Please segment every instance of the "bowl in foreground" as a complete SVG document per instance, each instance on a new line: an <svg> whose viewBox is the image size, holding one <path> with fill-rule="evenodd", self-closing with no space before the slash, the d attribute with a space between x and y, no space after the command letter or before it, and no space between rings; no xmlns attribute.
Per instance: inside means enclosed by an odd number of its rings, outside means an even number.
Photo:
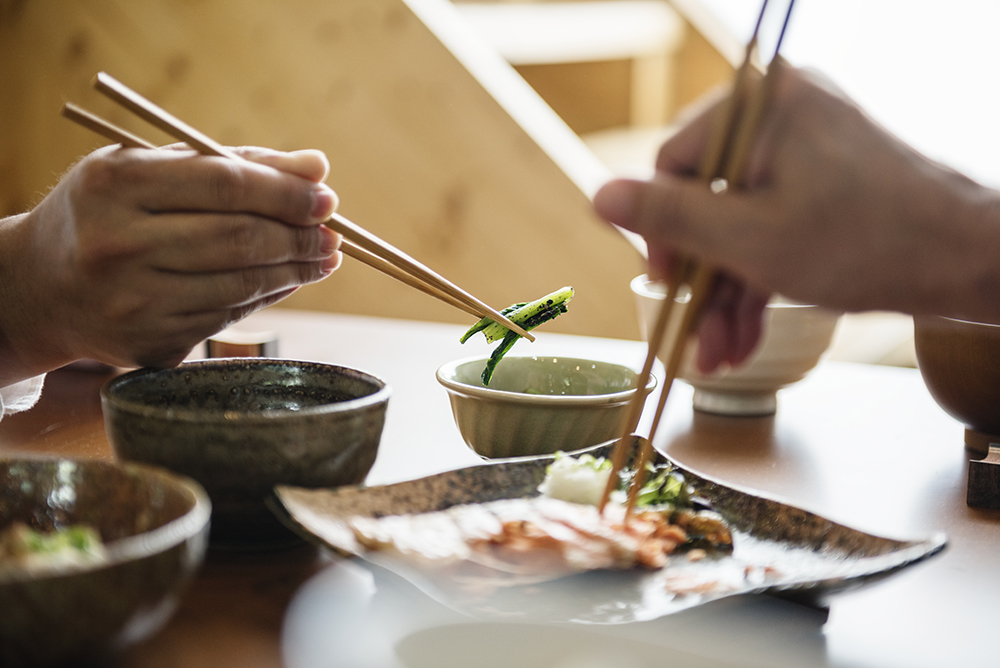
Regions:
<svg viewBox="0 0 1000 668"><path fill-rule="evenodd" d="M694 387L694 407L700 411L727 415L746 416L774 414L777 407L777 391L802 379L819 361L830 345L840 314L820 307L774 299L766 307L763 333L760 343L745 363L738 367L721 369L709 374L699 373L694 363L697 343L693 340L688 346L678 377ZM665 298L663 286L642 275L632 280L631 287L636 297L641 329L646 338L651 333ZM668 351L668 343L673 335L669 331L657 356L663 361ZM686 307L686 301L678 300L675 313Z"/></svg>
<svg viewBox="0 0 1000 668"><path fill-rule="evenodd" d="M448 363L438 369L436 376L448 393L456 422L465 442L479 455L489 458L542 455L560 451L570 451L603 442L618 436L626 408L636 391L637 372L624 365L585 359L557 357L508 357L499 363L488 387L483 385L480 377L488 358L466 358ZM657 381L651 377L645 391L652 392Z"/></svg>
<svg viewBox="0 0 1000 668"><path fill-rule="evenodd" d="M331 487L362 482L375 461L390 393L389 385L374 376L348 367L307 362L258 358L233 358L192 362L167 370L144 369L113 379L101 390L107 436L121 459L157 464L192 477L205 487L213 503L212 546L257 547L293 544L299 540L279 523L264 503L277 483L308 487Z"/></svg>
<svg viewBox="0 0 1000 668"><path fill-rule="evenodd" d="M928 391L942 409L966 427L965 440L967 446L980 456L985 456L991 443L1000 443L1000 324L981 323L936 316L915 316L914 321L914 342L918 367Z"/></svg>
<svg viewBox="0 0 1000 668"><path fill-rule="evenodd" d="M154 634L171 617L183 588L204 558L211 507L204 490L192 480L142 465L65 460L7 460L0 462L0 531L17 522L43 533L85 524L98 532L106 554L95 563L27 566L0 555L0 666L49 666L98 660Z"/></svg>

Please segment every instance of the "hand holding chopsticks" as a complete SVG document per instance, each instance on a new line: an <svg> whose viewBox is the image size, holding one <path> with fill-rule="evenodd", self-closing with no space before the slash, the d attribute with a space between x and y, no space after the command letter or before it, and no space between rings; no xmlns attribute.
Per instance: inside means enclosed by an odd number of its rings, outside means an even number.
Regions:
<svg viewBox="0 0 1000 668"><path fill-rule="evenodd" d="M744 61L737 71L730 95L720 106L703 158L699 176L707 188L720 179L724 179L727 189L742 188L753 143L768 103L780 66L777 55L795 0L789 3L772 64L762 81L756 82L752 76L752 63L758 47L758 35L768 3L764 0L753 36L747 45ZM712 265L687 256L676 263L674 274L668 282L667 294L648 343L647 358L637 381L639 388L645 385L674 313L674 304L682 284L687 284L691 296L683 311L674 337L669 343L665 364L665 377L648 439L643 439L633 479L630 485L625 516L627 522L645 480L647 464L652 457L652 443L672 385L681 364L687 343L716 278L716 273ZM600 504L602 511L616 485L641 414L645 398L641 393L636 393L621 427L621 435L612 453L612 470Z"/></svg>
<svg viewBox="0 0 1000 668"><path fill-rule="evenodd" d="M407 284L477 317L488 317L531 341L535 337L496 310L394 247L335 212L324 224L342 235L345 241L342 245L343 252ZM202 153L237 160L243 159L239 156L143 97L104 72L97 74L94 84L98 90L145 120ZM73 105L66 105L63 112L66 117L127 146L145 148L156 148L151 144Z"/></svg>

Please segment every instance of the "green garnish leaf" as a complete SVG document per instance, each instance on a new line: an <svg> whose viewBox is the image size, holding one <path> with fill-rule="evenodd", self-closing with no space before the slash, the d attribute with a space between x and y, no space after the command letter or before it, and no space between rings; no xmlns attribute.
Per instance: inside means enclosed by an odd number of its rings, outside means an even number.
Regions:
<svg viewBox="0 0 1000 668"><path fill-rule="evenodd" d="M636 506L648 506L671 505L677 507L686 507L690 505L691 492L681 472L677 471L670 465L664 465L657 469L650 467L650 473L649 478L640 491L636 499Z"/></svg>

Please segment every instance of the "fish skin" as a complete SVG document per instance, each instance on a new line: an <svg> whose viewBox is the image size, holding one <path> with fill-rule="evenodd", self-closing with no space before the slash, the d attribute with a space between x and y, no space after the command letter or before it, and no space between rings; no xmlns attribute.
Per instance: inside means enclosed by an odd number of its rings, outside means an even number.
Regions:
<svg viewBox="0 0 1000 668"><path fill-rule="evenodd" d="M437 512L376 518L354 516L347 521L358 542L368 549L392 552L433 565L446 565L466 561L507 573L522 575L553 575L603 569L662 568L670 555L688 538L683 528L669 523L663 514L653 511L637 512L624 527L624 508L615 504L606 506L603 514L594 506L573 503L546 497L532 497L457 506Z"/></svg>

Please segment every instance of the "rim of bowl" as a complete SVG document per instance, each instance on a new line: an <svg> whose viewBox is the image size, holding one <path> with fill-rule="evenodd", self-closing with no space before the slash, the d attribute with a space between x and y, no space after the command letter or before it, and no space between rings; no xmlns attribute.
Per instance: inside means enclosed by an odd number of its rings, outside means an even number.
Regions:
<svg viewBox="0 0 1000 668"><path fill-rule="evenodd" d="M205 529L210 521L212 506L206 491L199 483L191 478L159 467L129 462L115 462L63 458L55 460L21 459L6 460L3 465L28 464L49 464L68 461L78 466L118 470L123 474L137 474L145 478L154 477L159 478L166 484L178 486L193 498L192 506L180 516L154 529L104 543L107 558L99 562L71 568L64 571L12 573L8 576L0 577L0 585L76 576L97 571L165 552L189 540Z"/></svg>
<svg viewBox="0 0 1000 668"><path fill-rule="evenodd" d="M970 320L946 316L936 315L916 315L913 319L939 319L966 325L978 326L991 328L1000 327L1000 323L991 323L987 322Z"/></svg>
<svg viewBox="0 0 1000 668"><path fill-rule="evenodd" d="M647 274L641 274L630 281L630 287L633 292L638 295L661 300L665 299L665 293L657 290L653 290L648 286L657 284L657 282L649 279ZM819 308L814 304L796 302L779 295L774 295L767 303L766 308ZM687 303L690 298L689 293L675 299L679 303Z"/></svg>
<svg viewBox="0 0 1000 668"><path fill-rule="evenodd" d="M480 362L485 364L489 356L471 356L449 362L439 367L435 374L438 382L451 392L458 394L484 399L501 400L513 403L522 403L538 405L599 405L627 401L636 392L637 388L609 393L588 395L563 395L527 394L465 384L454 379L455 372L458 367L467 363ZM549 359L556 357L567 360L574 360L590 364L601 364L626 369L636 377L640 374L633 369L623 364L583 358L555 356L512 356L504 359ZM651 374L646 387L647 395L657 386L657 378Z"/></svg>
<svg viewBox="0 0 1000 668"><path fill-rule="evenodd" d="M177 367L166 369L145 368L132 371L108 380L101 388L102 403L111 403L117 409L145 416L161 416L168 415L173 419L181 419L191 422L207 422L228 421L234 413L243 421L253 421L272 422L277 419L344 412L388 401L392 391L390 385L379 377L356 368L324 363L297 360L255 357L251 358L215 358L186 362ZM135 379L160 373L175 373L187 366L215 367L234 360L257 365L282 363L298 366L310 366L353 373L381 386L375 392L364 396L321 405L305 407L298 410L271 409L260 411L207 411L185 408L169 408L124 398L115 394L120 385Z"/></svg>

